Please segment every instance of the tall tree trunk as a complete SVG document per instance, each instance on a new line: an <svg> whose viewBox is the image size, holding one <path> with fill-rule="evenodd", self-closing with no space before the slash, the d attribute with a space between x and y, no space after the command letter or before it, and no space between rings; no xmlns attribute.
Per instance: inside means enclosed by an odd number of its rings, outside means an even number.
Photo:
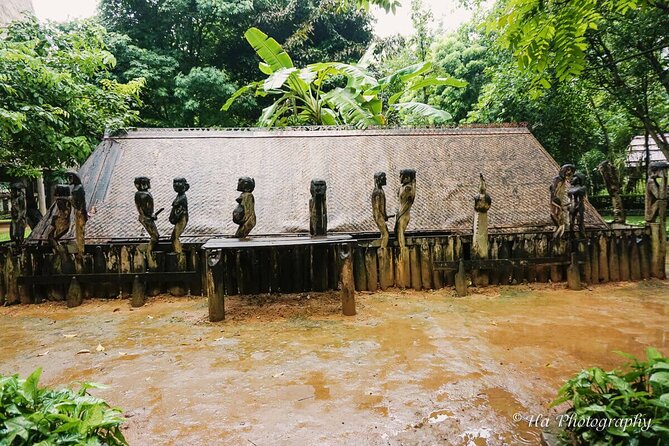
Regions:
<svg viewBox="0 0 669 446"><path fill-rule="evenodd" d="M614 223L625 224L626 221L624 208L620 194L621 186L619 177L614 166L607 160L598 165L598 169L602 175L605 184L608 192L612 200L614 219Z"/></svg>

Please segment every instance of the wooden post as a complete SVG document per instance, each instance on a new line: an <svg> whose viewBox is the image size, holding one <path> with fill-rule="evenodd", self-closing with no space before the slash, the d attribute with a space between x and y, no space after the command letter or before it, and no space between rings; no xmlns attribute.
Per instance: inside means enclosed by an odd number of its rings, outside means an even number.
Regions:
<svg viewBox="0 0 669 446"><path fill-rule="evenodd" d="M598 237L589 237L590 263L591 261L591 283L597 284L600 280L599 263L599 248Z"/></svg>
<svg viewBox="0 0 669 446"><path fill-rule="evenodd" d="M511 282L513 274L513 269L509 264L505 263L499 268L500 276L499 285L507 285ZM510 237L504 236L500 236L500 242L499 259L507 259L511 258L510 241Z"/></svg>
<svg viewBox="0 0 669 446"><path fill-rule="evenodd" d="M537 241L536 252L537 257L548 257L548 246L549 246L547 234L540 234ZM545 265L537 266L537 281L543 283L548 283L550 276L550 267Z"/></svg>
<svg viewBox="0 0 669 446"><path fill-rule="evenodd" d="M441 240L435 237L435 242L432 248L432 264L434 267L434 262L439 262L443 260L443 251L442 247ZM432 270L432 278L434 289L439 289L443 288L443 272L434 268Z"/></svg>
<svg viewBox="0 0 669 446"><path fill-rule="evenodd" d="M135 251L133 258L133 272L136 273L133 280L132 286L131 307L140 307L145 304L146 284L143 280L140 279L140 275L145 273L146 267L144 256L141 250L138 247Z"/></svg>
<svg viewBox="0 0 669 446"><path fill-rule="evenodd" d="M392 287L394 282L393 275L393 257L392 248L379 248L377 252L379 268L379 280L380 288L385 291L387 288Z"/></svg>
<svg viewBox="0 0 669 446"><path fill-rule="evenodd" d="M224 278L225 272L225 265L223 261L224 257L221 253L213 253L208 258L205 267L207 271L207 289L209 318L210 322L217 322L225 319L225 282Z"/></svg>
<svg viewBox="0 0 669 446"><path fill-rule="evenodd" d="M27 276L31 275L31 269L28 260L28 254L24 249L20 254L18 258L18 262L16 271L17 277L19 299L21 304L29 304L33 303L33 298L30 285L23 283L18 283L18 276Z"/></svg>
<svg viewBox="0 0 669 446"><path fill-rule="evenodd" d="M432 271L432 267L430 247L427 240L423 239L420 245L420 265L422 288L425 289L433 289L432 280L433 273Z"/></svg>
<svg viewBox="0 0 669 446"><path fill-rule="evenodd" d="M641 280L641 261L639 253L639 247L637 243L637 238L636 231L633 231L632 236L628 238L628 248L630 255L629 264L630 262L630 279L633 281L637 281Z"/></svg>
<svg viewBox="0 0 669 446"><path fill-rule="evenodd" d="M278 293L282 287L280 287L281 281L281 274L280 257L279 252L277 248L270 248L270 293Z"/></svg>
<svg viewBox="0 0 669 446"><path fill-rule="evenodd" d="M173 253L168 253L167 256L167 268L166 268L168 272L176 272L183 271L184 269L185 258L183 254ZM188 292L183 285L184 284L180 280L175 282L171 282L169 286L169 293L173 296L179 297L184 295Z"/></svg>
<svg viewBox="0 0 669 446"><path fill-rule="evenodd" d="M122 246L120 250L120 273L131 273L131 263L130 254L127 246ZM131 293L131 286L125 283L121 285L121 292L123 297L128 297Z"/></svg>
<svg viewBox="0 0 669 446"><path fill-rule="evenodd" d="M628 238L625 233L621 232L617 240L618 247L620 255L619 257L620 277L620 281L630 281L630 253L629 249Z"/></svg>
<svg viewBox="0 0 669 446"><path fill-rule="evenodd" d="M525 234L524 239L524 254L528 259L537 257L537 250L538 240L536 236L529 234ZM527 269L527 280L530 284L537 281L537 265L529 265Z"/></svg>
<svg viewBox="0 0 669 446"><path fill-rule="evenodd" d="M640 263L641 275L642 279L648 279L651 275L651 258L650 245L649 238L645 230L641 237L639 244L639 251Z"/></svg>
<svg viewBox="0 0 669 446"><path fill-rule="evenodd" d="M0 306L4 305L5 301L6 291L5 266L6 256L4 251L0 250Z"/></svg>
<svg viewBox="0 0 669 446"><path fill-rule="evenodd" d="M6 298L5 300L8 305L19 303L20 299L19 297L17 276L18 274L17 267L18 261L18 257L10 253L7 255L7 259L5 263L5 274L7 287Z"/></svg>
<svg viewBox="0 0 669 446"><path fill-rule="evenodd" d="M411 287L416 290L422 290L421 275L421 266L419 260L419 251L418 245L414 244L409 247L410 265Z"/></svg>
<svg viewBox="0 0 669 446"><path fill-rule="evenodd" d="M395 265L396 278L395 281L397 287L402 288L408 288L411 286L410 265L410 259L409 248L405 247L403 248L398 248L397 254L398 253Z"/></svg>
<svg viewBox="0 0 669 446"><path fill-rule="evenodd" d="M553 238L552 243L552 252L553 256L560 257L564 254L564 248L565 242L560 238ZM551 282L556 283L562 281L562 269L560 265L551 265L550 274Z"/></svg>
<svg viewBox="0 0 669 446"><path fill-rule="evenodd" d="M365 264L365 248L361 247L353 248L353 254L354 258L352 259L353 263L355 287L356 291L367 291L367 280Z"/></svg>
<svg viewBox="0 0 669 446"><path fill-rule="evenodd" d="M598 242L599 252L599 276L600 282L606 283L610 280L609 270L608 251L608 246L607 239L605 234L600 234Z"/></svg>
<svg viewBox="0 0 669 446"><path fill-rule="evenodd" d="M651 275L656 278L663 279L665 278L665 267L666 245L666 231L661 223L648 223L651 235Z"/></svg>
<svg viewBox="0 0 669 446"><path fill-rule="evenodd" d="M582 268L580 268L581 272L581 277L585 284L592 284L592 277L590 252L587 240L583 240L578 242L578 251L580 259L584 262Z"/></svg>
<svg viewBox="0 0 669 446"><path fill-rule="evenodd" d="M365 255L365 264L367 283L367 291L376 291L378 287L378 275L377 256L375 248L367 247Z"/></svg>
<svg viewBox="0 0 669 446"><path fill-rule="evenodd" d="M83 299L82 296L82 292L81 287L76 277L72 277L67 293L67 307L69 308L76 307L82 304Z"/></svg>
<svg viewBox="0 0 669 446"><path fill-rule="evenodd" d="M490 258L495 260L499 259L499 248L498 237L494 237L493 240L490 251ZM495 285L499 284L500 277L499 268L494 268L489 271L489 278L490 284Z"/></svg>
<svg viewBox="0 0 669 446"><path fill-rule="evenodd" d="M582 290L580 267L579 269L578 257L577 253L573 252L571 254L571 262L567 269L567 278L568 288L572 290Z"/></svg>
<svg viewBox="0 0 669 446"><path fill-rule="evenodd" d="M455 276L455 289L458 296L462 297L467 296L468 292L468 286L466 274L464 264L464 260L460 257L459 264L459 268Z"/></svg>
<svg viewBox="0 0 669 446"><path fill-rule="evenodd" d="M189 265L189 270L194 271L201 273L200 255L196 247L192 246L187 252L190 260ZM202 274L197 274L190 284L190 293L195 296L202 295Z"/></svg>
<svg viewBox="0 0 669 446"><path fill-rule="evenodd" d="M620 279L620 271L619 258L617 246L615 233L610 233L609 237L608 247L609 273L609 277L612 282L618 282Z"/></svg>
<svg viewBox="0 0 669 446"><path fill-rule="evenodd" d="M524 249L524 239L522 235L518 235L513 237L513 246L511 252L511 257L516 260L522 259L526 257ZM526 267L517 265L513 265L513 275L512 284L521 284L526 282Z"/></svg>
<svg viewBox="0 0 669 446"><path fill-rule="evenodd" d="M340 277L341 287L342 313L346 316L352 316L356 314L355 301L355 287L353 270L351 246L347 244L348 245L343 245L340 251L341 255L340 264L341 264Z"/></svg>
<svg viewBox="0 0 669 446"><path fill-rule="evenodd" d="M455 236L448 236L446 240L446 244L444 252L444 260L448 262L452 262L456 260L455 253ZM446 271L445 280L445 284L448 286L453 286L455 282L455 271Z"/></svg>

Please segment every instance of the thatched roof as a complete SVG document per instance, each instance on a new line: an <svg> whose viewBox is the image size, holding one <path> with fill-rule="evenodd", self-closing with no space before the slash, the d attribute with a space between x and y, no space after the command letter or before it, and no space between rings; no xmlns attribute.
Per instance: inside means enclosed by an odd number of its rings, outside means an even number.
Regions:
<svg viewBox="0 0 669 446"><path fill-rule="evenodd" d="M0 26L6 25L12 21L24 18L24 13L28 12L30 13L34 13L32 2L32 0L2 0L0 3Z"/></svg>
<svg viewBox="0 0 669 446"><path fill-rule="evenodd" d="M549 230L549 184L559 167L526 128L465 128L447 129L288 130L284 131L236 130L143 129L131 131L123 136L106 138L80 170L92 215L86 228L89 243L144 238L148 236L138 221L134 201L134 177L150 176L156 209L167 208L157 221L161 236L168 237L172 228L167 219L174 195L172 179L183 175L191 185L188 195L190 219L184 235L186 241L203 241L212 237L234 235L236 228L231 216L235 206L237 179L241 176L254 176L257 225L251 235L307 233L309 228L309 188L311 178L326 179L329 231L340 233L377 233L372 217L370 195L374 186L373 174L384 170L389 178L386 190L389 214L396 211L400 169L411 168L417 170L417 197L411 212L410 232L471 232L473 221L473 196L478 192L480 171L484 174L493 203L489 213L491 231ZM589 204L585 219L589 226L604 227L604 221ZM43 221L30 238L43 238L47 224Z"/></svg>

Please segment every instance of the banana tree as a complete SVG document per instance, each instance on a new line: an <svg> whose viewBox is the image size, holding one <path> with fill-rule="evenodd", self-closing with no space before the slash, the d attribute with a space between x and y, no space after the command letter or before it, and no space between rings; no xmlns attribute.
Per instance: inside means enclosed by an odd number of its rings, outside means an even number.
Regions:
<svg viewBox="0 0 669 446"><path fill-rule="evenodd" d="M252 92L257 96L275 98L272 104L263 110L257 126L268 127L294 125L352 125L360 128L387 123L389 114L405 111L411 113L416 113L437 123L448 121L452 117L449 113L426 104L401 100L412 92L433 86L443 85L463 88L467 83L450 77L431 77L432 66L428 63L420 63L403 68L387 77L377 79L369 74L366 69L371 52L367 53L356 65L337 62L327 62L311 64L303 68L295 67L290 57L277 41L256 28L250 28L244 36L262 60L259 65L259 70L267 76L264 80L253 82L237 90L222 107L225 112L241 95ZM399 92L388 95L389 90L396 91L399 84Z"/></svg>

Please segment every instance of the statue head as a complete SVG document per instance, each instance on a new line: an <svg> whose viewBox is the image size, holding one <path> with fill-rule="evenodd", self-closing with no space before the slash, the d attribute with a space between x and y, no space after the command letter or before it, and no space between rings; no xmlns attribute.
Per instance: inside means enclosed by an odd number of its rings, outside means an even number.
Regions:
<svg viewBox="0 0 669 446"><path fill-rule="evenodd" d="M64 210L69 202L70 194L70 189L68 185L60 184L55 186L54 198L55 198L56 205L60 210Z"/></svg>
<svg viewBox="0 0 669 446"><path fill-rule="evenodd" d="M386 185L387 183L386 173L384 172L378 172L374 174L374 179L376 187L381 187Z"/></svg>
<svg viewBox="0 0 669 446"><path fill-rule="evenodd" d="M180 193L184 193L189 190L189 186L190 187L185 178L181 177L178 177L173 179L173 188L175 192Z"/></svg>
<svg viewBox="0 0 669 446"><path fill-rule="evenodd" d="M247 176L243 177L239 177L238 182L237 191L250 193L254 191L255 187L255 181L252 177L248 177Z"/></svg>
<svg viewBox="0 0 669 446"><path fill-rule="evenodd" d="M486 193L486 185L484 177L482 173L480 173L480 194L485 195Z"/></svg>
<svg viewBox="0 0 669 446"><path fill-rule="evenodd" d="M310 186L310 192L313 198L318 196L323 197L327 194L326 193L327 188L326 181L321 179L312 179Z"/></svg>
<svg viewBox="0 0 669 446"><path fill-rule="evenodd" d="M405 185L415 181L416 177L416 171L413 169L402 169L400 172L400 180L403 185Z"/></svg>
<svg viewBox="0 0 669 446"><path fill-rule="evenodd" d="M134 180L135 187L136 187L138 191L148 191L150 188L150 179L147 177L142 176L140 177L136 177Z"/></svg>
<svg viewBox="0 0 669 446"><path fill-rule="evenodd" d="M68 181L70 185L81 185L82 183L80 178L77 172L73 171L69 171L67 174L68 178Z"/></svg>
<svg viewBox="0 0 669 446"><path fill-rule="evenodd" d="M18 181L13 183L10 185L10 192L11 196L17 196L20 194L25 194L25 185L22 181Z"/></svg>
<svg viewBox="0 0 669 446"><path fill-rule="evenodd" d="M667 170L668 168L669 170L669 162L665 161L658 161L650 163L649 167L650 173L652 177L656 177L660 176L662 172Z"/></svg>
<svg viewBox="0 0 669 446"><path fill-rule="evenodd" d="M571 180L571 178L574 174L576 170L574 165L572 164L565 164L560 168L559 175L562 179Z"/></svg>
<svg viewBox="0 0 669 446"><path fill-rule="evenodd" d="M574 186L585 186L586 181L586 177L585 176L582 172L578 171L576 172L575 172L571 181L571 185Z"/></svg>

